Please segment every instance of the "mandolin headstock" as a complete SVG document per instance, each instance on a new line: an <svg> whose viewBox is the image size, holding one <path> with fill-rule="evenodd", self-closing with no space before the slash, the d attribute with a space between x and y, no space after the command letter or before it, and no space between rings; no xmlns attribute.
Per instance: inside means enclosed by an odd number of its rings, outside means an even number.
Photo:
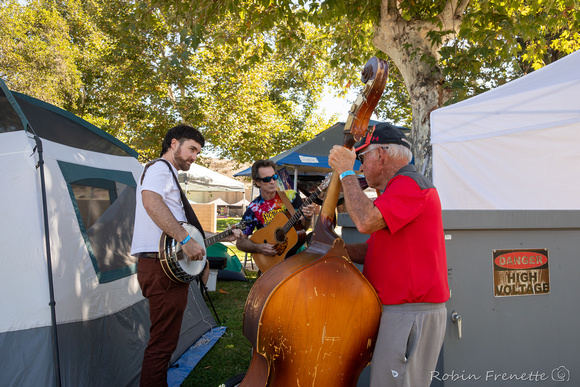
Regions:
<svg viewBox="0 0 580 387"><path fill-rule="evenodd" d="M344 146L350 149L356 141L360 140L366 133L371 116L383 93L388 76L388 62L373 56L365 65L361 73L361 81L365 84L357 97L349 112L349 116L345 124L344 132L345 136Z"/></svg>

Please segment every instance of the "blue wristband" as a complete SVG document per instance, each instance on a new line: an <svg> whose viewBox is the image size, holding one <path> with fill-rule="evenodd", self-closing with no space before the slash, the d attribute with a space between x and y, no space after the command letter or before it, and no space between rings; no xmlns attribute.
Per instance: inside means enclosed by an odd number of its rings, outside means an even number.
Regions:
<svg viewBox="0 0 580 387"><path fill-rule="evenodd" d="M186 244L191 238L189 234L184 240L180 242L181 247L182 246Z"/></svg>
<svg viewBox="0 0 580 387"><path fill-rule="evenodd" d="M341 181L342 181L344 177L351 175L355 175L355 172L353 170L350 170L346 171L340 174L340 176L339 176Z"/></svg>

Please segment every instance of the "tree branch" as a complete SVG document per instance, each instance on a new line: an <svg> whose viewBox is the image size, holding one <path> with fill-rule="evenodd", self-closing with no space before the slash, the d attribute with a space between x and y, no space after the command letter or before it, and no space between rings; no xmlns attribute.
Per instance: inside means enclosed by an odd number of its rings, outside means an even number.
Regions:
<svg viewBox="0 0 580 387"><path fill-rule="evenodd" d="M384 5L387 16L388 15L396 19L400 17L400 13L398 5L399 1L399 0L385 0L382 2L382 6Z"/></svg>
<svg viewBox="0 0 580 387"><path fill-rule="evenodd" d="M456 18L463 18L463 16L462 16L466 9L470 1L471 0L461 0L456 8L453 16Z"/></svg>

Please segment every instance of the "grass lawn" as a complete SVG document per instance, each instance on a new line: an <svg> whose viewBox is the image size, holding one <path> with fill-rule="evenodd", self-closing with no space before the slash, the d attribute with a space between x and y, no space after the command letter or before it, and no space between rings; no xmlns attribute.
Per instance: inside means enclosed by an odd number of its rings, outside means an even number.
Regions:
<svg viewBox="0 0 580 387"><path fill-rule="evenodd" d="M257 277L257 271L246 271L247 281L218 281L214 292L208 292L222 326L227 326L226 332L200 361L183 383L182 386L189 387L217 387L235 375L247 372L251 360L252 346L242 333L242 325L244 309L247 296ZM217 232L223 231L229 225L239 222L239 218L218 219ZM245 255L230 244L226 244L236 254L243 264ZM214 313L210 303L206 300L209 310Z"/></svg>

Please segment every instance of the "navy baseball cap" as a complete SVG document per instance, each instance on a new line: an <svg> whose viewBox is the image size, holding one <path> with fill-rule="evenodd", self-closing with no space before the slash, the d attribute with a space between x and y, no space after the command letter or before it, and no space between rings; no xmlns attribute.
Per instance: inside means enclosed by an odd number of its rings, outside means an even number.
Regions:
<svg viewBox="0 0 580 387"><path fill-rule="evenodd" d="M411 143L406 138L403 132L397 127L387 123L381 123L376 125L355 145L355 149L357 152L372 144L399 144L411 149Z"/></svg>

